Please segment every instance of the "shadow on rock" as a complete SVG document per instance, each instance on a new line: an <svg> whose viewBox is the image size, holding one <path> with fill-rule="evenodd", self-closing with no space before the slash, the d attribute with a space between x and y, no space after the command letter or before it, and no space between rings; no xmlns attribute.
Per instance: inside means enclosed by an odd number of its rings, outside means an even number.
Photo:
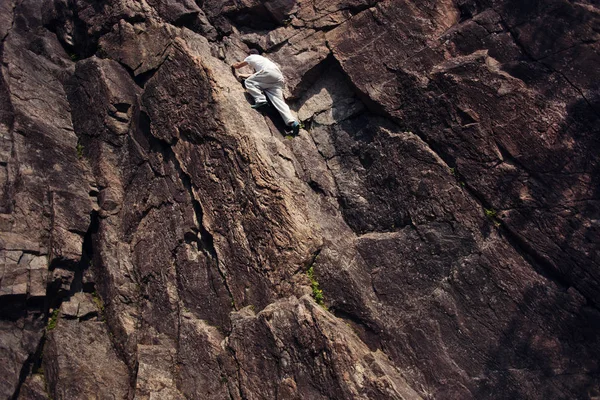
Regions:
<svg viewBox="0 0 600 400"><path fill-rule="evenodd" d="M483 372L484 380L473 398L479 399L558 398L590 398L598 395L599 371L598 361L600 354L600 312L586 304L585 300L574 290L552 292L544 285L538 285L530 288L525 294L519 307L522 312L514 315L496 348L487 355L488 361ZM553 382L549 386L542 382ZM535 310L545 310L542 314Z"/></svg>

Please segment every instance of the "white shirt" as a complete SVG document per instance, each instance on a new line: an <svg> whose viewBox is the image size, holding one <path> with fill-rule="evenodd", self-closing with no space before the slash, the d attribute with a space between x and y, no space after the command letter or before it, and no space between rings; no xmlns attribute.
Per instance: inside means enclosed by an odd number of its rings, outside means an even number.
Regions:
<svg viewBox="0 0 600 400"><path fill-rule="evenodd" d="M247 57L244 61L250 65L256 72L263 70L275 70L280 72L279 67L273 62L262 56L253 54Z"/></svg>

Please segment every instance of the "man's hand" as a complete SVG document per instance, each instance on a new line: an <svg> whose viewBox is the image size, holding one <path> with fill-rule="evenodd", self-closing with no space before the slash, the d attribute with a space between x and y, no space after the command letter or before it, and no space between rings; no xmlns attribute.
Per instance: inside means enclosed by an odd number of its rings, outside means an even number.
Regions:
<svg viewBox="0 0 600 400"><path fill-rule="evenodd" d="M244 79L250 78L249 77L253 74L238 74L239 78Z"/></svg>

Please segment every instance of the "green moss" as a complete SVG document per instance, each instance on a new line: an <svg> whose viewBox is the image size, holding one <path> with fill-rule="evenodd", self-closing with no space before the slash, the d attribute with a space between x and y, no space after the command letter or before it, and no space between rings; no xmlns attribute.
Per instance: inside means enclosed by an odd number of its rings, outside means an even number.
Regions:
<svg viewBox="0 0 600 400"><path fill-rule="evenodd" d="M101 45L98 45L97 49L96 54L99 58L104 58L102 59L109 58L108 53L103 49Z"/></svg>
<svg viewBox="0 0 600 400"><path fill-rule="evenodd" d="M312 295L316 302L321 306L326 309L326 307L324 302L324 298L323 291L319 288L319 284L314 275L314 267L312 266L308 269L307 273L308 277L309 277L312 291Z"/></svg>
<svg viewBox="0 0 600 400"><path fill-rule="evenodd" d="M95 291L91 294L93 300L101 314L103 314L105 309L105 307L102 299L99 294Z"/></svg>
<svg viewBox="0 0 600 400"><path fill-rule="evenodd" d="M47 331L51 331L52 330L57 326L59 314L59 308L56 308L52 313L48 321L47 327Z"/></svg>
<svg viewBox="0 0 600 400"><path fill-rule="evenodd" d="M457 183L463 187L467 186L466 185L463 179L463 178L455 167L451 167L450 170L451 174L453 175L457 182Z"/></svg>

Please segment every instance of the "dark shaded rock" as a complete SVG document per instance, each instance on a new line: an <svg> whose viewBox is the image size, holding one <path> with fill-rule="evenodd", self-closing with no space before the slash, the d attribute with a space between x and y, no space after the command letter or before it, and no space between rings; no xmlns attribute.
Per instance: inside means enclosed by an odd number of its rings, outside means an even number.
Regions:
<svg viewBox="0 0 600 400"><path fill-rule="evenodd" d="M557 341L553 332L575 330L597 325L595 313L579 293L538 275L535 269L545 273L541 265L532 266L495 232L497 223L486 219L481 206L463 186L462 177L447 166L426 143L411 133L402 133L393 123L368 114L351 118L333 110L335 104L351 101L353 95L319 81L304 100L299 114L313 116L312 135L337 184L341 210L347 222L361 235L356 242L358 252L346 266L340 251L325 247L313 265L333 313L348 320L370 346L390 349L388 354L399 365L418 366L412 382L429 382L425 392L440 398L497 398L488 388L503 387L508 397L586 397L596 380L592 372L598 367L583 361L572 364L568 355L583 351L575 360L596 359L594 328L587 330L586 345L551 350L536 342ZM538 318L531 325L516 314ZM465 112L463 118L480 118L476 113ZM572 368L569 372L555 367L566 363ZM559 389L549 389L545 384L551 380ZM557 314L540 311L557 307ZM585 378L569 381L571 374ZM534 360L523 356L524 347ZM375 310L368 305L374 301L379 305ZM509 371L525 368L517 375Z"/></svg>
<svg viewBox="0 0 600 400"><path fill-rule="evenodd" d="M411 10L407 15L401 11L410 9L402 1L398 7L382 4L330 33L329 40L335 55L358 88L380 105L404 127L418 133L452 166L464 177L464 181L489 207L500 211L505 224L531 254L549 267L550 271L581 290L593 302L597 302L597 292L587 283L595 281L594 240L582 239L596 236L595 229L585 224L595 208L594 184L589 178L596 165L598 119L593 98L581 97L582 90L594 90L588 79L581 81L586 89L580 89L557 68L538 58L548 56L535 48L544 47L550 53L559 48L578 45L577 36L593 42L596 34L591 29L596 17L582 6L556 2L546 7L526 7L522 13L508 1L472 18L498 39L491 40L468 21L453 29L461 32L457 39L443 42L450 19L440 19L426 27L416 23L421 11ZM550 41L545 44L538 39L542 35L525 34L532 31L543 32L550 22L537 16L552 13L554 22L549 38L557 25L565 28L561 37L570 45ZM592 60L587 52L563 52L560 58L575 70L590 70L582 64ZM545 79L533 81L517 71L513 77L502 69L513 71L519 61L518 71L524 71L523 63ZM366 43L366 49L351 39L382 34L386 42ZM386 35L398 20L406 25L395 35ZM557 210L558 203L570 205L566 220ZM379 53L378 62L367 62L365 56ZM377 31L365 36L365 29L377 25ZM380 24L371 22L382 18L387 22ZM543 226L561 227L554 231ZM445 62L449 52L455 56ZM514 20L523 24L516 29ZM392 47L394 52L381 52ZM572 176L564 180L558 176Z"/></svg>
<svg viewBox="0 0 600 400"><path fill-rule="evenodd" d="M254 28L272 28L284 21L292 11L295 5L295 1L291 0L270 0L264 1L254 0L217 2L219 1L208 0L203 2L203 9L211 19L217 20L225 16L230 18L237 24Z"/></svg>

